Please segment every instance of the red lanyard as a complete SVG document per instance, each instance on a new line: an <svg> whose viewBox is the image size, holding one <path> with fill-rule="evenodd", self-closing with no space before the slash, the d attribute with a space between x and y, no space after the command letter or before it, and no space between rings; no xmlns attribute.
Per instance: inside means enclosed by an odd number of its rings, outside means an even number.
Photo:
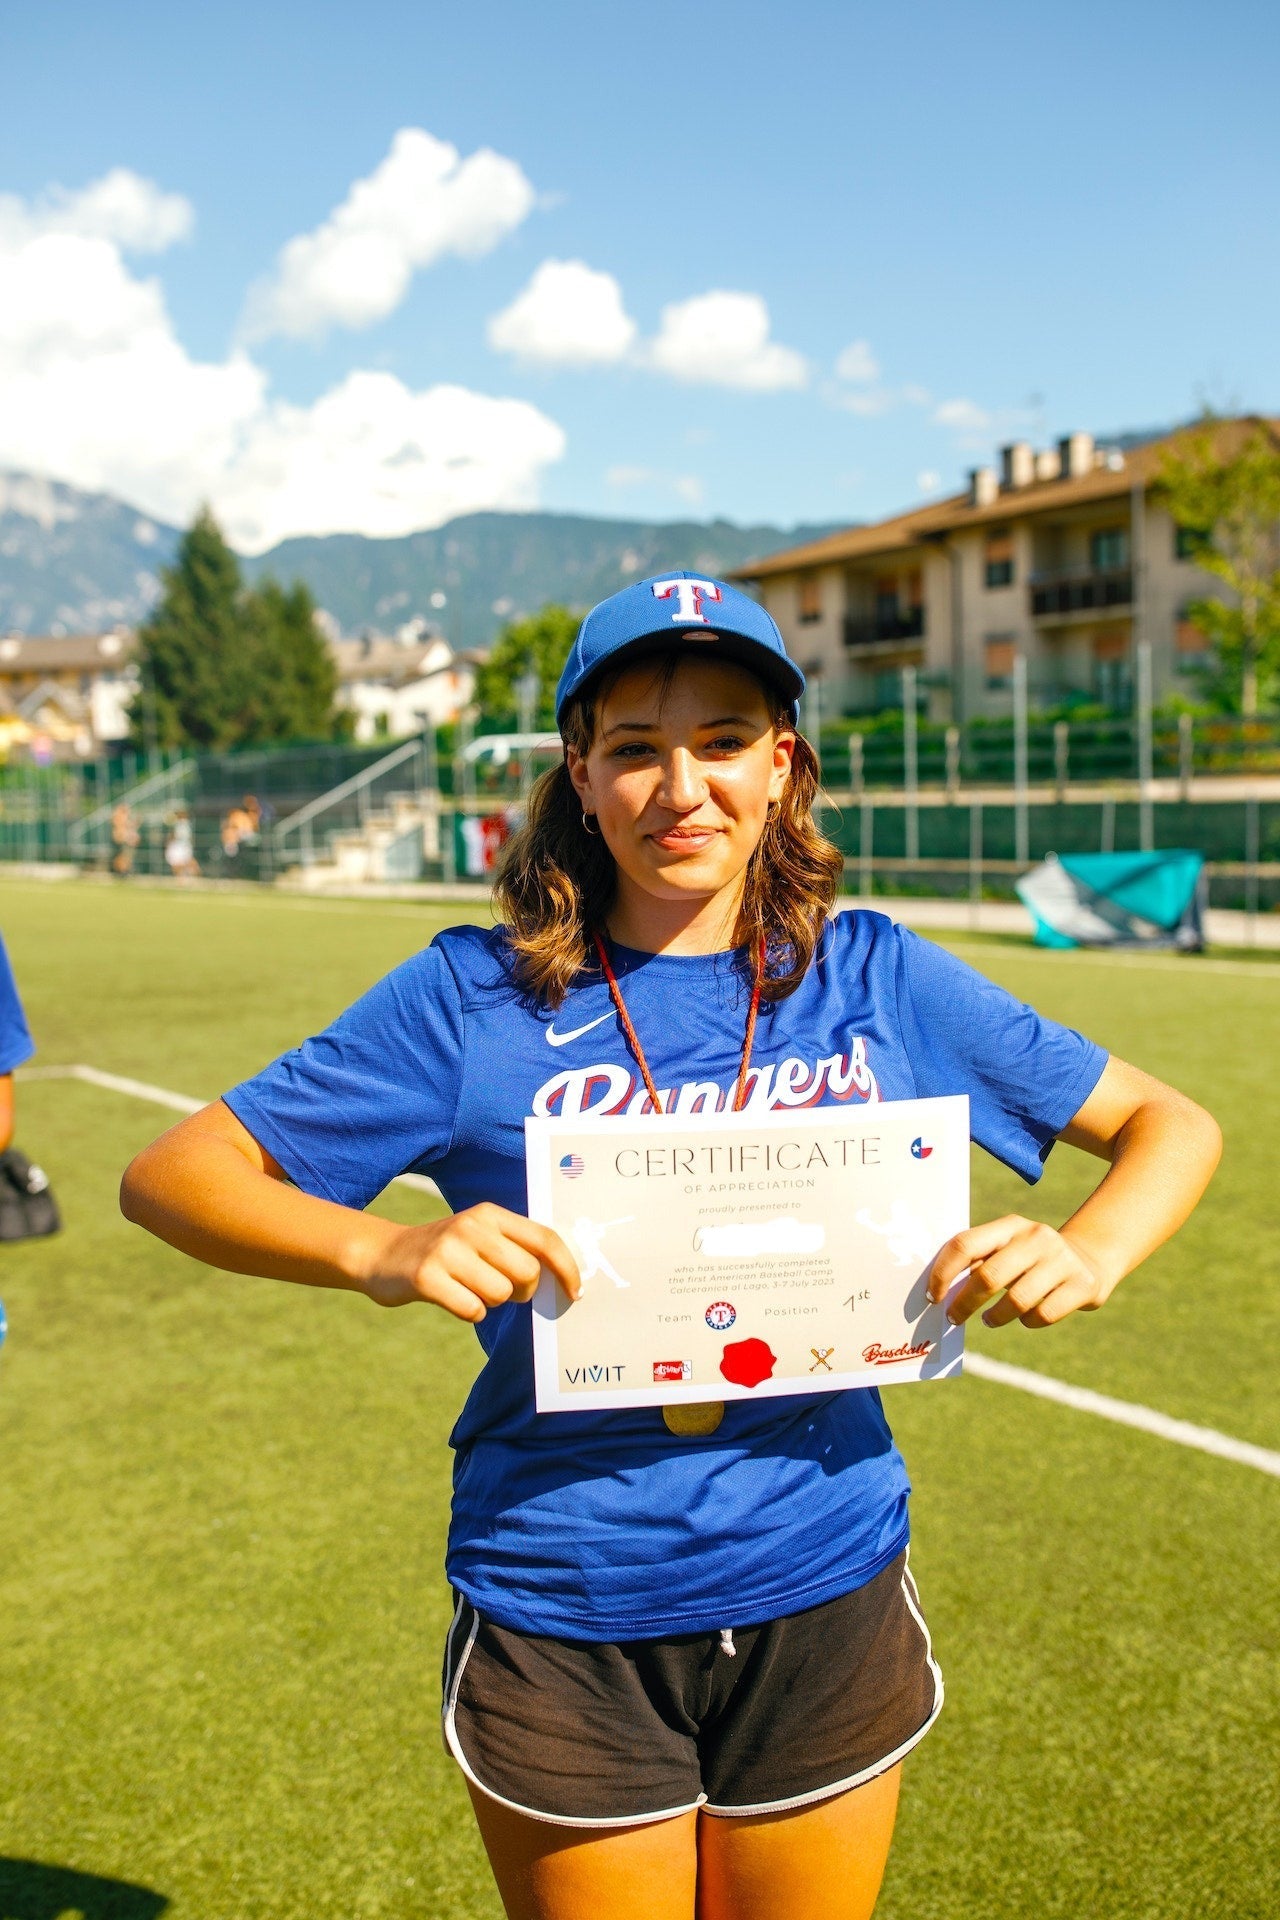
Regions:
<svg viewBox="0 0 1280 1920"><path fill-rule="evenodd" d="M638 1036L631 1020L601 936L596 932L593 939L616 1009L629 1045L638 1064L654 1111L660 1115L664 1109ZM746 1086L761 995L764 967L765 949L763 939L757 951L752 992L747 1019L740 1068L731 1110L737 1112L745 1106L747 1090Z"/></svg>

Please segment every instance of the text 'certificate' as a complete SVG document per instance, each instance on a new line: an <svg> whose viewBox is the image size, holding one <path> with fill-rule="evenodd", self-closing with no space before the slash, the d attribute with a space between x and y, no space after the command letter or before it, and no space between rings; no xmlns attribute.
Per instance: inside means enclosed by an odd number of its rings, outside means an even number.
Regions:
<svg viewBox="0 0 1280 1920"><path fill-rule="evenodd" d="M964 1336L926 1296L927 1272L942 1243L969 1224L969 1125L967 1097L959 1096L785 1112L648 1116L642 1120L529 1118L525 1123L529 1216L556 1229L578 1259L584 1290L573 1305L544 1270L533 1305L537 1410L566 1411L750 1398L935 1378L960 1371Z"/></svg>

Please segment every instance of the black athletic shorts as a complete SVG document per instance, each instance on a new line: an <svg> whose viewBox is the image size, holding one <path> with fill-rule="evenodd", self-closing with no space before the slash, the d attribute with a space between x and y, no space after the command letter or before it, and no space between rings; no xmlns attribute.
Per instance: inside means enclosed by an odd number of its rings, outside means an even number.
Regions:
<svg viewBox="0 0 1280 1920"><path fill-rule="evenodd" d="M862 1784L895 1764L926 1733L942 1706L943 1686L904 1551L866 1585L832 1602L757 1626L620 1643L596 1643L530 1634L494 1625L460 1595L445 1648L443 1726L446 1745L475 1787L508 1807L551 1823L584 1827L641 1824L700 1808L711 1815L738 1816L796 1809Z"/></svg>

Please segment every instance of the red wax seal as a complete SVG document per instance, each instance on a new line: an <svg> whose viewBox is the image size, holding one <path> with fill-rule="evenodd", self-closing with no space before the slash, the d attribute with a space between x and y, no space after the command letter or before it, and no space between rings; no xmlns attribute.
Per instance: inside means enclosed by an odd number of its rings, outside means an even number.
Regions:
<svg viewBox="0 0 1280 1920"><path fill-rule="evenodd" d="M754 1337L726 1344L720 1366L721 1374L731 1383L752 1387L771 1377L777 1358L763 1340Z"/></svg>

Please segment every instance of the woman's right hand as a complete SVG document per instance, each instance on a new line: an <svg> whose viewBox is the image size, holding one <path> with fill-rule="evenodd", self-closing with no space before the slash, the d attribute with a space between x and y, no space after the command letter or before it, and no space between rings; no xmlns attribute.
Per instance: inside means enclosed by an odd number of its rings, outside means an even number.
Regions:
<svg viewBox="0 0 1280 1920"><path fill-rule="evenodd" d="M361 1281L363 1291L376 1303L390 1307L422 1301L437 1305L458 1318L473 1323L481 1321L489 1307L532 1298L543 1266L551 1271L572 1302L579 1297L581 1282L577 1263L562 1238L552 1229L492 1203L481 1203L437 1222L399 1229L369 1252Z"/></svg>

